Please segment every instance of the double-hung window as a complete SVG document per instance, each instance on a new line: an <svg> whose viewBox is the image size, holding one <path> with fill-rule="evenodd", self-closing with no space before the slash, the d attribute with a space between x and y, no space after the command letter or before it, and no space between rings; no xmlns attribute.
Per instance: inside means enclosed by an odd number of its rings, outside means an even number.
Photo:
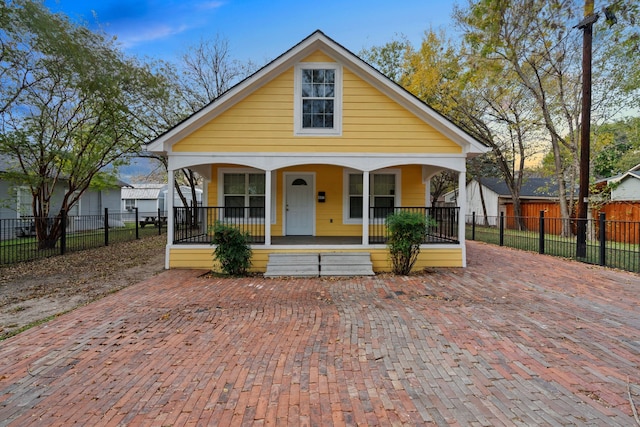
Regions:
<svg viewBox="0 0 640 427"><path fill-rule="evenodd" d="M264 218L265 214L265 177L264 173L225 173L223 176L223 193L225 212L225 218Z"/></svg>
<svg viewBox="0 0 640 427"><path fill-rule="evenodd" d="M336 63L300 63L295 68L295 85L294 116L295 134L300 135L339 135L341 131L341 106L342 70Z"/></svg>
<svg viewBox="0 0 640 427"><path fill-rule="evenodd" d="M384 218L393 212L395 206L398 206L397 199L399 196L397 189L399 186L399 173L394 171L370 174L369 199L369 207L373 208L370 212L370 216L374 218ZM347 200L345 200L345 214L346 222L359 222L362 218L364 198L363 197L363 173L347 172L345 177L346 185L345 192Z"/></svg>

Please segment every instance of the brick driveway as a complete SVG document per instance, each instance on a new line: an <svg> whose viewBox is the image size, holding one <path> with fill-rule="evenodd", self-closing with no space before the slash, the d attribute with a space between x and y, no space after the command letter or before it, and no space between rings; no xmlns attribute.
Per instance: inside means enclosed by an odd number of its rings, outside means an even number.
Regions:
<svg viewBox="0 0 640 427"><path fill-rule="evenodd" d="M470 241L468 269L437 269L420 276L337 279L216 279L200 277L203 272L172 270L128 288L0 343L0 425L143 425L166 426L201 425L460 425L483 426L518 425L589 425L626 426L635 425L629 394L640 408L640 276L478 243Z"/></svg>

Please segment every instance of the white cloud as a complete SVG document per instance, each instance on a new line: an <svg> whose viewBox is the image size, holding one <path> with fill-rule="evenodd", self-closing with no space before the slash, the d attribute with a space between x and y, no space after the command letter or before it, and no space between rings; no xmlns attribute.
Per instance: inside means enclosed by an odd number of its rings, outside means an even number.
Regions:
<svg viewBox="0 0 640 427"><path fill-rule="evenodd" d="M175 27L167 24L154 24L145 27L144 29L133 32L121 32L118 37L118 40L124 48L130 48L139 44L164 39L176 35L188 30L190 27L187 25L183 25Z"/></svg>

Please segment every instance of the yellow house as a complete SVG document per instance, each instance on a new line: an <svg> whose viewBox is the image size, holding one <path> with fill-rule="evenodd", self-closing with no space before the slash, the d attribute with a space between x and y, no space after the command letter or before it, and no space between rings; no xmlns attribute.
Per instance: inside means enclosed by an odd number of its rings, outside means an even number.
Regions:
<svg viewBox="0 0 640 427"><path fill-rule="evenodd" d="M457 207L440 208L430 207L430 179L445 168L459 173L458 189L464 194L466 158L488 151L485 146L320 31L316 31L291 49L149 144L148 150L168 156L169 183L176 169L193 168L205 178L203 206L198 208L169 207L166 268L212 268L211 227L217 221L223 221L250 232L253 252L252 271L267 272L270 258L289 259L292 272L308 262L317 264L310 275L339 271L320 265L324 257L346 265L346 271L356 271L349 254L364 254L375 272L390 271L391 265L385 241L385 217L394 210L408 209L424 213L437 221L437 226L431 228L414 269L439 266L466 267L464 211L465 195L460 193Z"/></svg>

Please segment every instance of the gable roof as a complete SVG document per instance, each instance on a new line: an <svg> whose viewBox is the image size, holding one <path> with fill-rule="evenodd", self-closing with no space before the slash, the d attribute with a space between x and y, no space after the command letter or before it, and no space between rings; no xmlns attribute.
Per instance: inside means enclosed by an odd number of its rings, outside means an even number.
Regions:
<svg viewBox="0 0 640 427"><path fill-rule="evenodd" d="M520 194L521 197L536 198L558 198L558 184L551 178L524 178ZM511 193L503 178L488 177L484 177L479 180L483 185L500 196L507 197L511 197Z"/></svg>
<svg viewBox="0 0 640 427"><path fill-rule="evenodd" d="M620 182L630 177L636 179L640 179L640 163L627 171L621 174L598 181L600 182L605 180L608 184L613 183Z"/></svg>
<svg viewBox="0 0 640 427"><path fill-rule="evenodd" d="M224 93L207 105L146 145L147 150L153 152L167 152L172 145L206 124L244 99L252 93L318 50L345 66L352 72L376 88L422 120L462 147L465 154L478 154L486 152L490 149L429 106L344 47L325 35L322 31L318 30L259 70Z"/></svg>

